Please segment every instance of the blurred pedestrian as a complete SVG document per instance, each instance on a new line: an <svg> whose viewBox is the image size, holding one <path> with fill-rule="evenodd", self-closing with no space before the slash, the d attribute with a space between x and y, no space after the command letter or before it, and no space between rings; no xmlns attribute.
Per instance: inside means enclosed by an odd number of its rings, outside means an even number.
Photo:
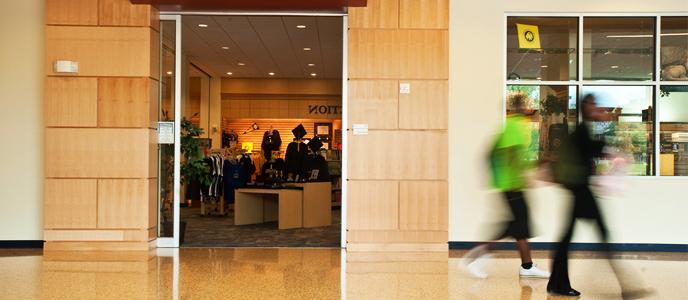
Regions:
<svg viewBox="0 0 688 300"><path fill-rule="evenodd" d="M550 273L538 268L532 261L528 241L531 236L529 221L529 211L524 196L523 190L526 186L526 172L534 166L527 159L526 154L531 141L531 133L527 119L524 114L528 106L525 95L519 95L509 100L511 109L504 128L499 135L490 152L489 159L492 178L492 185L500 191L511 212L512 218L509 222L504 223L500 233L494 240L498 240L510 237L514 238L521 258L521 264L519 271L519 277L549 278ZM487 274L482 270L478 260L488 255L490 250L495 246L494 242L480 244L468 252L464 257L463 262L470 274L478 278L487 278Z"/></svg>
<svg viewBox="0 0 688 300"><path fill-rule="evenodd" d="M605 116L597 107L594 95L590 94L584 97L581 103L583 122L577 125L573 132L565 139L553 168L553 176L556 182L561 183L573 196L573 205L566 229L560 241L556 247L552 267L552 273L547 286L547 291L552 294L567 296L579 296L581 293L571 287L568 271L568 252L575 225L577 219L589 219L595 222L605 255L610 258L611 254L608 243L609 237L607 227L594 195L590 188L590 177L596 174L595 159L602 157L606 142L599 140L593 140L590 135L589 122L603 121ZM624 284L619 276L618 266L612 263L612 267L621 286L624 299L640 297L650 292L639 287L630 288Z"/></svg>

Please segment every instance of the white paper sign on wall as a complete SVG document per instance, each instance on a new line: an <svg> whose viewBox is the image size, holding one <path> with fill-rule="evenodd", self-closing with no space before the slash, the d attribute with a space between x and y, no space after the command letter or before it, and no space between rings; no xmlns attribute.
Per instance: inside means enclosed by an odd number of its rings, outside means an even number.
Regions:
<svg viewBox="0 0 688 300"><path fill-rule="evenodd" d="M368 133L368 124L353 124L353 134L356 135L367 135Z"/></svg>
<svg viewBox="0 0 688 300"><path fill-rule="evenodd" d="M57 73L78 73L79 71L79 63L74 61L62 60L58 60L54 62L54 72Z"/></svg>
<svg viewBox="0 0 688 300"><path fill-rule="evenodd" d="M399 93L402 94L410 94L410 83L400 83L399 88Z"/></svg>
<svg viewBox="0 0 688 300"><path fill-rule="evenodd" d="M161 144L174 144L174 122L158 122L158 126L157 130L158 134L158 143Z"/></svg>

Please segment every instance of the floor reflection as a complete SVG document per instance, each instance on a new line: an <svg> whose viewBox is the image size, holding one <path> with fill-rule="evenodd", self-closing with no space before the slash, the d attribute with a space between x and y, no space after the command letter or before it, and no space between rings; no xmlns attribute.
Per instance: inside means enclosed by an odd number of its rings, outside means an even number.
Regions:
<svg viewBox="0 0 688 300"><path fill-rule="evenodd" d="M7 299L348 299L557 299L546 294L546 280L517 278L518 258L500 254L486 263L486 270L490 276L487 280L471 279L459 266L461 253L346 253L338 249L183 248L179 249L161 249L148 253L114 252L110 253L32 252L25 253L0 250L0 298ZM657 292L652 299L679 299L688 294L688 262L684 253L654 258L652 254L619 258L619 261L638 271L644 282ZM606 261L590 255L577 255L571 262L571 276L573 285L583 293L583 299L619 299L618 286ZM542 266L550 265L546 254L536 254L535 262Z"/></svg>

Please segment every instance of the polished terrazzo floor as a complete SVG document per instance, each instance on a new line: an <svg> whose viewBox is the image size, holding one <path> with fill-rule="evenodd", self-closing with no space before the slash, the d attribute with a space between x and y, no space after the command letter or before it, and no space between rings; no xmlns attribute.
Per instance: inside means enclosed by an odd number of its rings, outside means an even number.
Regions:
<svg viewBox="0 0 688 300"><path fill-rule="evenodd" d="M289 249L283 248L261 249L235 248L183 248L179 249L160 249L150 253L82 253L60 252L43 253L39 250L0 250L0 299L343 299L559 299L547 295L544 280L519 280L517 273L518 261L513 252L500 252L485 263L491 278L484 280L470 278L457 265L463 252L394 254L346 253L338 249ZM645 283L657 292L649 299L688 299L688 255L684 253L673 254L627 253L616 257L619 261L636 271ZM594 253L576 253L571 261L571 276L574 286L583 293L581 299L620 299L618 288L607 262ZM535 262L548 267L548 252L534 252Z"/></svg>

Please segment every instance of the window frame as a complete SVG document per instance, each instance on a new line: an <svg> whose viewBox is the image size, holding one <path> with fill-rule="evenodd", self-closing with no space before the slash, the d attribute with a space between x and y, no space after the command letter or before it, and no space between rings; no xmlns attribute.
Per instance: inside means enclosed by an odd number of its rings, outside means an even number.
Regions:
<svg viewBox="0 0 688 300"><path fill-rule="evenodd" d="M506 12L503 17L502 36L502 100L501 104L502 122L506 120L508 88L511 85L566 85L577 86L577 107L580 108L580 103L584 86L648 86L653 88L653 97L652 101L653 109L653 160L652 175L628 175L629 177L674 179L679 178L688 178L688 176L661 176L660 153L660 122L658 118L661 109L658 105L658 100L660 96L660 90L662 86L688 86L688 81L661 81L661 41L662 17L688 17L688 12L654 13L557 13L543 12L539 13L513 12ZM583 59L584 41L582 37L584 30L584 19L587 17L653 17L655 21L654 39L655 43L653 77L651 81L584 80L583 73ZM508 17L578 17L577 48L577 80L557 81L525 80L511 80L507 79L508 38L507 33ZM578 122L582 120L581 109L578 109Z"/></svg>

